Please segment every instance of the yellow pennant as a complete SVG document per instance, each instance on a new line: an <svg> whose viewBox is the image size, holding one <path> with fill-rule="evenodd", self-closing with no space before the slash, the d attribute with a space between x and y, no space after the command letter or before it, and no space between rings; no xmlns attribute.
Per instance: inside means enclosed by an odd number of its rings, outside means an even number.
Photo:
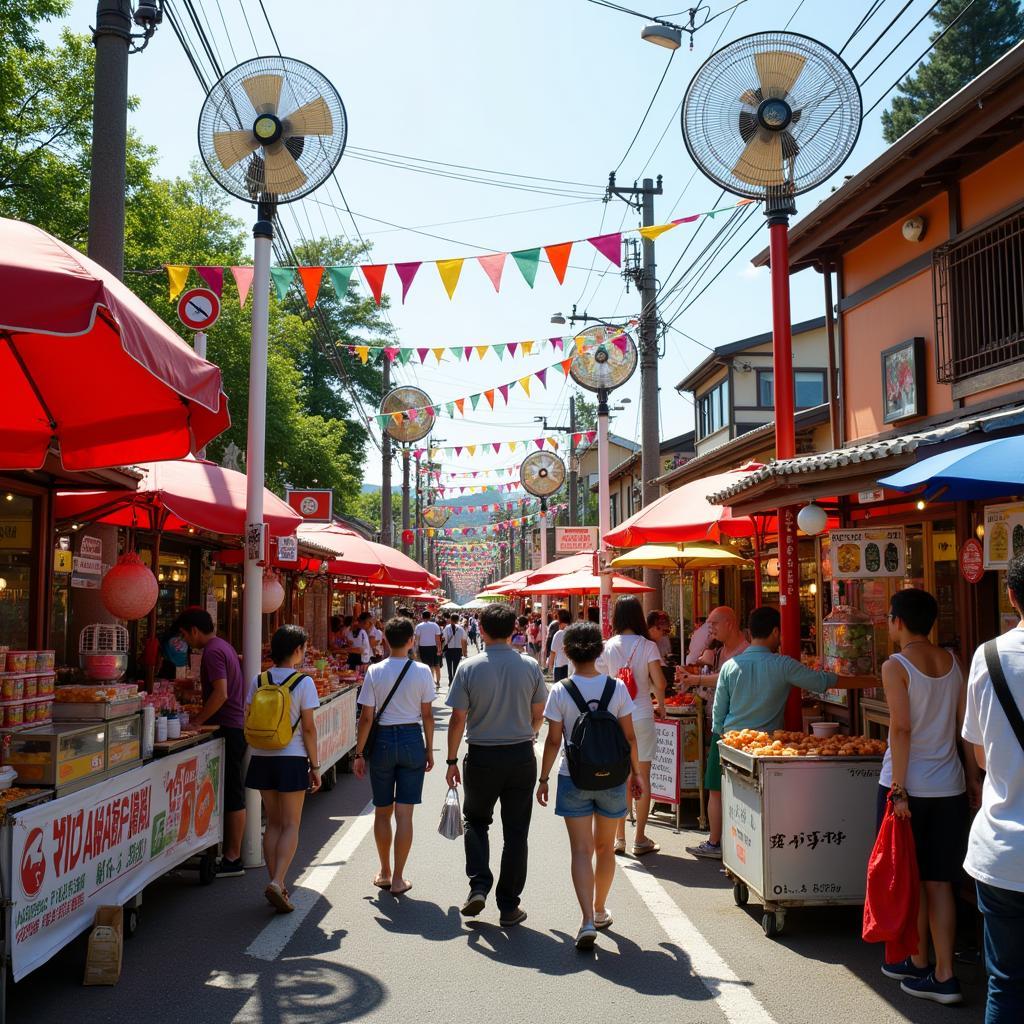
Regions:
<svg viewBox="0 0 1024 1024"><path fill-rule="evenodd" d="M525 376L527 377L520 378L518 382L528 397L530 394L530 376Z"/></svg>
<svg viewBox="0 0 1024 1024"><path fill-rule="evenodd" d="M478 446L474 445L467 446L467 451L469 452L470 456L474 456L476 452L477 447Z"/></svg>
<svg viewBox="0 0 1024 1024"><path fill-rule="evenodd" d="M403 416L401 412L396 412L391 414L392 418L396 425L401 425L403 421Z"/></svg>
<svg viewBox="0 0 1024 1024"><path fill-rule="evenodd" d="M546 439L548 444L553 448L557 450L558 446L557 440L550 437Z"/></svg>
<svg viewBox="0 0 1024 1024"><path fill-rule="evenodd" d="M528 355L532 353L534 342L533 340L528 340L521 343L521 348L524 355Z"/></svg>
<svg viewBox="0 0 1024 1024"><path fill-rule="evenodd" d="M476 351L480 359L483 359L491 347L487 345L476 346Z"/></svg>
<svg viewBox="0 0 1024 1024"><path fill-rule="evenodd" d="M439 364L446 349L442 348L435 348L431 349L431 350L437 361Z"/></svg>
<svg viewBox="0 0 1024 1024"><path fill-rule="evenodd" d="M586 342L586 339L582 336L580 336L575 339L575 345L578 353L583 353Z"/></svg>
<svg viewBox="0 0 1024 1024"><path fill-rule="evenodd" d="M640 228L639 232L645 239L653 241L666 232L678 226L672 223L655 225Z"/></svg>
<svg viewBox="0 0 1024 1024"><path fill-rule="evenodd" d="M356 346L355 349L357 355L360 359L363 365L367 364L369 356L369 346Z"/></svg>
<svg viewBox="0 0 1024 1024"><path fill-rule="evenodd" d="M435 261L438 271L450 300L452 299L460 276L464 260L461 257L456 259L442 260Z"/></svg>
<svg viewBox="0 0 1024 1024"><path fill-rule="evenodd" d="M183 289L187 281L191 268L188 266L166 266L168 276L169 286L169 299L172 301L178 296Z"/></svg>

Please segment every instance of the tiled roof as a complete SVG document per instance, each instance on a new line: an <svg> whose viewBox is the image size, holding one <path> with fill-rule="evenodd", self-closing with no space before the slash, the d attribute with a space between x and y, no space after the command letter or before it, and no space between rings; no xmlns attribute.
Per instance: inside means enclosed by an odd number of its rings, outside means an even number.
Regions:
<svg viewBox="0 0 1024 1024"><path fill-rule="evenodd" d="M766 482L831 470L914 452L917 448L948 442L976 431L993 432L1024 424L1024 405L973 417L960 419L928 430L864 443L830 451L802 456L787 460L773 461L761 468L744 475L744 479L731 486L708 496L711 503L724 504L754 487Z"/></svg>

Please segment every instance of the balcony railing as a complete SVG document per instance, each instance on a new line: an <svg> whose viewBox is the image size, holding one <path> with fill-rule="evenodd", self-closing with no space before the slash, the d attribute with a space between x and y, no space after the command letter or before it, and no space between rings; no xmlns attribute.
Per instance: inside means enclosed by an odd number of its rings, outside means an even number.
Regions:
<svg viewBox="0 0 1024 1024"><path fill-rule="evenodd" d="M1019 363L1024 357L1024 207L998 222L965 238L957 239L937 248L933 258L938 380L947 383L956 383L973 376Z"/></svg>

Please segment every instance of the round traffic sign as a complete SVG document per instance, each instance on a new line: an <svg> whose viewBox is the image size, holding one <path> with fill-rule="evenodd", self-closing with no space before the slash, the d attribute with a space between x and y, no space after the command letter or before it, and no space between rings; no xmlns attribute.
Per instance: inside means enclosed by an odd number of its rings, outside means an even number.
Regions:
<svg viewBox="0 0 1024 1024"><path fill-rule="evenodd" d="M220 312L220 299L214 291L206 288L193 288L183 293L178 301L177 314L181 322L188 328L195 331L203 331L210 327L218 319Z"/></svg>

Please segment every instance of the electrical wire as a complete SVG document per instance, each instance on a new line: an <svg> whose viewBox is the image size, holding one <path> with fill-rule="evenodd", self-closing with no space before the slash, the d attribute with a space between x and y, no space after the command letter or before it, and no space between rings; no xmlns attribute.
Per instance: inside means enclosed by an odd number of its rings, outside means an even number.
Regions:
<svg viewBox="0 0 1024 1024"><path fill-rule="evenodd" d="M909 37L932 13L938 7L941 0L937 0L929 9L924 12L882 59L859 83L862 88L877 72ZM871 50L870 47L857 63L858 65Z"/></svg>
<svg viewBox="0 0 1024 1024"><path fill-rule="evenodd" d="M866 26L870 20L883 4L885 0L873 0L868 9L843 45L838 51L840 56L843 54L852 41Z"/></svg>

